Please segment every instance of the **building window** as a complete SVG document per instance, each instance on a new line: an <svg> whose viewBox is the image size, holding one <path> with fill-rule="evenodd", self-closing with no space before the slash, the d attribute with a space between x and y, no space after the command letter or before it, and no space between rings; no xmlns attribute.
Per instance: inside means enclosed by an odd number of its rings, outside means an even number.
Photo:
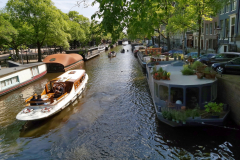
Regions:
<svg viewBox="0 0 240 160"><path fill-rule="evenodd" d="M226 13L230 12L231 10L231 3L228 3L226 6Z"/></svg>
<svg viewBox="0 0 240 160"><path fill-rule="evenodd" d="M159 97L161 100L168 101L168 95L169 91L168 93L168 87L167 86L159 85Z"/></svg>
<svg viewBox="0 0 240 160"><path fill-rule="evenodd" d="M225 19L225 38L228 38L229 36L229 19Z"/></svg>
<svg viewBox="0 0 240 160"><path fill-rule="evenodd" d="M203 35L204 27L204 23L202 23L202 27L201 32Z"/></svg>
<svg viewBox="0 0 240 160"><path fill-rule="evenodd" d="M221 10L221 14L224 14L224 8L225 10L224 6Z"/></svg>
<svg viewBox="0 0 240 160"><path fill-rule="evenodd" d="M233 0L232 3L232 11L235 10L236 10L236 0Z"/></svg>
<svg viewBox="0 0 240 160"><path fill-rule="evenodd" d="M223 35L224 31L223 26L223 20L220 20L220 26L222 29L221 30L220 37L221 37L225 36Z"/></svg>
<svg viewBox="0 0 240 160"><path fill-rule="evenodd" d="M216 35L217 22L215 22L214 25L214 35Z"/></svg>
<svg viewBox="0 0 240 160"><path fill-rule="evenodd" d="M19 81L18 76L13 77L2 81L1 82L1 88L4 89L14 85L18 83L19 83Z"/></svg>
<svg viewBox="0 0 240 160"><path fill-rule="evenodd" d="M205 25L206 30L206 34L208 34L208 24Z"/></svg>
<svg viewBox="0 0 240 160"><path fill-rule="evenodd" d="M210 29L209 30L211 35L212 33L212 23L210 23Z"/></svg>
<svg viewBox="0 0 240 160"><path fill-rule="evenodd" d="M232 17L231 20L231 41L233 41L233 39L232 39L235 35L235 30L234 32L235 26L235 17Z"/></svg>

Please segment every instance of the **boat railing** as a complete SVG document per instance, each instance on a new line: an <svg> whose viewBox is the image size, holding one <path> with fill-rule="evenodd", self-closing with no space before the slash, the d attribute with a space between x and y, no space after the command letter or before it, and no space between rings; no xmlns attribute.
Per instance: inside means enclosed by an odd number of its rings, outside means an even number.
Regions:
<svg viewBox="0 0 240 160"><path fill-rule="evenodd" d="M57 102L58 101L66 95L67 95L67 92L64 93L64 94L57 98Z"/></svg>

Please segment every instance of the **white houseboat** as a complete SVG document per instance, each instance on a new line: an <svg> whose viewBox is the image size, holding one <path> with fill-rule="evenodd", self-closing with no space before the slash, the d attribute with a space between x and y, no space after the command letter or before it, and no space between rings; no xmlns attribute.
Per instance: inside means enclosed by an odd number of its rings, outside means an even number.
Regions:
<svg viewBox="0 0 240 160"><path fill-rule="evenodd" d="M223 125L226 118L229 113L229 109L227 105L222 106L222 112L219 112L219 116L214 116L207 112L206 111L205 106L208 102L212 102L216 101L217 97L217 78L211 79L204 78L200 79L197 78L197 75L182 75L181 71L183 68L184 61L166 61L162 62L151 62L146 65L146 75L158 119L163 122L173 127L190 126L213 125ZM167 80L156 78L150 73L153 73L153 68L160 71L160 67L165 71L171 73L171 77ZM157 65L155 64L160 63ZM178 121L175 120L178 119Z"/></svg>
<svg viewBox="0 0 240 160"><path fill-rule="evenodd" d="M35 63L20 65L22 64L14 63L13 61L14 67L6 68L0 70L0 96L1 96L19 88L28 84L42 77L47 73L45 64L40 62L41 63Z"/></svg>
<svg viewBox="0 0 240 160"><path fill-rule="evenodd" d="M16 119L26 121L37 120L46 118L51 116L62 110L68 106L71 103L82 93L85 88L86 84L88 80L88 75L84 72L86 71L81 69L78 69L74 70L70 70L66 72L58 77L52 80L45 85L45 88L41 94L41 101L37 100L32 100L33 96L29 97L26 101L27 103L26 108L23 109L17 114ZM58 87L62 89L61 95L58 97L56 97L57 93L56 91Z"/></svg>

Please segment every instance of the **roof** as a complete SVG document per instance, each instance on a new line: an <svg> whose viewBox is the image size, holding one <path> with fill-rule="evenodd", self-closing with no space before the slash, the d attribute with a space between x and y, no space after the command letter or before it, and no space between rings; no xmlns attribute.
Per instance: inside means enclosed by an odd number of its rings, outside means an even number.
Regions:
<svg viewBox="0 0 240 160"><path fill-rule="evenodd" d="M196 75L182 75L181 69L182 71L183 67L184 66L173 66L170 64L166 64L168 65L157 65L157 69L159 69L161 67L168 72L170 72L171 73L170 80L159 80L163 83L173 85L181 85L185 86L190 85L200 85L209 84L214 82L217 80L212 79L208 79L202 78L204 79L198 79Z"/></svg>
<svg viewBox="0 0 240 160"><path fill-rule="evenodd" d="M44 64L45 63L39 62L35 63L24 64L17 67L5 68L1 69L0 72L0 77L2 77L13 73L18 72L25 69L32 67L37 66Z"/></svg>
<svg viewBox="0 0 240 160"><path fill-rule="evenodd" d="M68 66L83 59L83 57L81 55L73 53L69 53L71 54L55 54L47 56L43 61L43 62L47 64L54 63L59 63L63 65L64 66Z"/></svg>
<svg viewBox="0 0 240 160"><path fill-rule="evenodd" d="M57 79L58 77L57 82L62 82L75 80L81 77L85 72L85 70L81 69L77 69L73 70L70 70L57 77Z"/></svg>

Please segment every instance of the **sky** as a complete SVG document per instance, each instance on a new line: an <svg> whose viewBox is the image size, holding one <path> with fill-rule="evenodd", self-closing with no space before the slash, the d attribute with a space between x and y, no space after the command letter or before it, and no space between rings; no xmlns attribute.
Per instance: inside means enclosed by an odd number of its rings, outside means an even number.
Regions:
<svg viewBox="0 0 240 160"><path fill-rule="evenodd" d="M97 11L98 11L99 4L95 4L94 6L91 6L91 3L95 0L87 0L87 3L90 5L86 8L85 9L83 4L81 4L80 7L77 7L76 4L77 6L77 0L52 0L52 1L56 7L62 11L62 12L67 13L70 11L75 11L80 12L78 13L86 17L88 17L91 21L91 16ZM0 0L0 8L4 8L8 0Z"/></svg>

